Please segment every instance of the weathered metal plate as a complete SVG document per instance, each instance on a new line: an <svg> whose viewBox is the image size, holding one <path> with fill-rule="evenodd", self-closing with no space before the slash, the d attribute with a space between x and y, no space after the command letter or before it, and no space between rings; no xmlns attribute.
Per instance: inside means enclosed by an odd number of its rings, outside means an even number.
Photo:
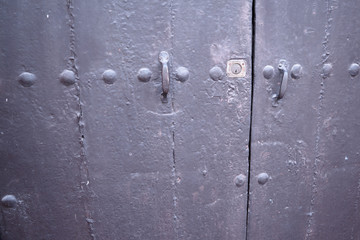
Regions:
<svg viewBox="0 0 360 240"><path fill-rule="evenodd" d="M174 120L174 169L176 176L176 227L178 239L245 239L246 230L247 193L248 149L250 118L251 86L251 70L243 79L226 77L226 71L227 61L231 59L241 59L251 62L251 32L252 8L251 1L235 0L225 2L219 1L197 1L175 1L172 6L174 17L172 24L173 46L171 52L173 56L173 71L182 66L188 68L190 72L189 79L185 82L175 82L172 89L175 115ZM239 180L235 177L240 175Z"/></svg>
<svg viewBox="0 0 360 240"><path fill-rule="evenodd" d="M351 78L348 69L351 63L358 61L360 56L359 45L360 29L352 27L359 24L358 12L360 5L357 1L338 2L300 1L275 0L267 1L256 1L255 77L251 153L251 179L250 192L249 239L356 239L360 238L359 219L359 176L360 172L358 150L358 140L360 136L360 129L358 122L360 115L358 108L360 101L358 97L359 87L358 76ZM277 67L280 59L285 59L289 64L289 80L285 96L276 103L274 96L279 92L280 76ZM270 66L263 68L270 64L276 71L272 77ZM265 182L262 173L268 173L269 179ZM302 75L298 65L294 67L296 63L302 66Z"/></svg>
<svg viewBox="0 0 360 240"><path fill-rule="evenodd" d="M70 36L72 28L68 25L69 17L66 1L52 1L21 0L17 1L0 1L0 140L0 199L9 194L15 195L18 204L13 208L7 208L8 204L0 204L0 239L87 239L89 235L85 218L85 212L82 200L84 196L82 179L79 168L82 162L78 116L80 112L79 103L77 98L78 92L75 85L65 86L59 81L59 75L65 69L72 69Z"/></svg>
<svg viewBox="0 0 360 240"><path fill-rule="evenodd" d="M89 195L87 205L90 215L91 233L98 239L175 239L174 207L173 142L173 117L171 96L168 101L162 100L161 67L158 56L161 51L171 49L170 28L171 16L169 12L170 6L162 1L156 1L146 4L142 1L106 1L91 0L74 2L74 15L75 19L77 47L76 52L80 77L81 99L83 106L86 167L89 174L88 187Z"/></svg>

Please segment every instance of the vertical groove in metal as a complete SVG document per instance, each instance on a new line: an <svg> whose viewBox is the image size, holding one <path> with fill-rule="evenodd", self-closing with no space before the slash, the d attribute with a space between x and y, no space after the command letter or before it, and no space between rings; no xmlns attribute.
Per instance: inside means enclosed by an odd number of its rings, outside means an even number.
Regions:
<svg viewBox="0 0 360 240"><path fill-rule="evenodd" d="M250 200L250 191L251 169L251 154L252 128L253 106L254 90L255 66L255 51L256 29L256 0L252 0L252 36L251 57L251 92L250 119L249 138L248 149L249 147L248 162L248 170L247 201L246 222L246 240L248 239L249 231L249 222Z"/></svg>
<svg viewBox="0 0 360 240"><path fill-rule="evenodd" d="M178 201L178 197L177 184L176 180L177 178L176 159L176 155L175 132L175 117L173 117L171 125L172 143L172 170L171 177L172 175L173 193L173 204L174 210L173 214L174 228L175 236L176 240L179 239L179 234ZM170 21L170 45L169 54L170 52L169 61L169 71L171 72L172 65L172 61L174 54L174 43L175 13L173 7L174 3L173 0L169 0L169 13L171 18ZM171 102L171 110L173 114L175 112L175 108L174 103L175 99L174 95L175 91L173 81L171 78L172 75L170 74L169 84L170 89L169 96L168 96ZM161 50L166 50L165 48Z"/></svg>
<svg viewBox="0 0 360 240"><path fill-rule="evenodd" d="M320 170L319 163L323 161L323 157L320 149L321 131L323 127L323 115L324 105L325 87L326 81L324 81L324 76L318 77L315 75L312 80L316 80L320 79L320 90L318 100L318 104L316 122L315 144L314 149L315 153L315 157L313 165L313 171L311 191L311 195L309 211L307 223L307 227L306 231L305 240L312 239L312 235L315 232L312 230L314 223L315 203L318 191L317 186L319 181L318 177ZM325 64L330 62L329 59L331 53L329 49L329 40L331 36L330 32L333 19L332 14L333 9L329 0L326 3L326 22L324 28L324 37L322 43L323 53L321 57L321 61L316 66L317 68Z"/></svg>
<svg viewBox="0 0 360 240"><path fill-rule="evenodd" d="M89 171L87 165L87 160L85 136L85 130L84 128L85 124L83 116L83 104L81 96L80 81L79 73L78 68L76 64L77 60L76 47L75 17L73 11L74 7L73 0L67 0L66 3L67 11L69 20L68 23L70 30L69 40L69 44L70 56L68 60L68 68L72 70L75 74L76 82L75 80L76 97L78 104L78 114L77 118L79 134L80 152L80 157L79 168L81 180L79 187L82 194L81 198L82 198L85 214L85 219L82 220L87 222L90 239L95 239L94 227L93 226L94 221L89 208Z"/></svg>

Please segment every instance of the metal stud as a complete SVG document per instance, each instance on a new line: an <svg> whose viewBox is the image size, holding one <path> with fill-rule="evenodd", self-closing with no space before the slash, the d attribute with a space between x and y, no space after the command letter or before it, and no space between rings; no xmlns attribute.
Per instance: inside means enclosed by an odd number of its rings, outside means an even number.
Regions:
<svg viewBox="0 0 360 240"><path fill-rule="evenodd" d="M214 67L210 69L209 74L211 78L215 81L221 80L224 76L224 72L223 71L220 67L216 66L214 66Z"/></svg>
<svg viewBox="0 0 360 240"><path fill-rule="evenodd" d="M269 65L268 65L264 67L263 72L263 76L267 79L271 79L274 75L274 70L273 66Z"/></svg>
<svg viewBox="0 0 360 240"><path fill-rule="evenodd" d="M7 208L14 208L16 205L17 204L17 200L15 196L13 195L5 195L1 200L2 205Z"/></svg>
<svg viewBox="0 0 360 240"><path fill-rule="evenodd" d="M183 67L178 67L176 71L176 80L180 81L181 82L185 82L189 77L189 70L187 68Z"/></svg>
<svg viewBox="0 0 360 240"><path fill-rule="evenodd" d="M302 66L299 64L294 64L291 69L291 77L295 79L299 79L301 77L302 73Z"/></svg>
<svg viewBox="0 0 360 240"><path fill-rule="evenodd" d="M235 177L235 185L238 187L240 187L244 185L246 181L246 176L242 174L239 174L239 175Z"/></svg>
<svg viewBox="0 0 360 240"><path fill-rule="evenodd" d="M257 176L258 182L260 185L264 185L268 180L269 179L269 175L266 173L261 173Z"/></svg>
<svg viewBox="0 0 360 240"><path fill-rule="evenodd" d="M69 70L64 70L60 75L60 80L63 84L67 86L71 85L75 83L75 73L73 71Z"/></svg>
<svg viewBox="0 0 360 240"><path fill-rule="evenodd" d="M113 84L117 79L117 75L115 71L111 69L110 69L103 71L102 77L103 81L108 84Z"/></svg>
<svg viewBox="0 0 360 240"><path fill-rule="evenodd" d="M34 74L28 72L24 72L19 75L18 80L22 86L27 87L28 87L32 86L35 82L37 78L36 77Z"/></svg>
<svg viewBox="0 0 360 240"><path fill-rule="evenodd" d="M148 82L151 78L152 74L151 70L150 70L147 68L141 68L138 72L137 77L139 81L144 82Z"/></svg>
<svg viewBox="0 0 360 240"><path fill-rule="evenodd" d="M330 63L326 63L325 65L324 63L322 70L322 74L321 74L323 78L325 78L329 77L332 71L332 65Z"/></svg>
<svg viewBox="0 0 360 240"><path fill-rule="evenodd" d="M349 68L348 70L350 75L353 77L356 77L354 76L358 75L360 68L359 64L355 63L352 63Z"/></svg>

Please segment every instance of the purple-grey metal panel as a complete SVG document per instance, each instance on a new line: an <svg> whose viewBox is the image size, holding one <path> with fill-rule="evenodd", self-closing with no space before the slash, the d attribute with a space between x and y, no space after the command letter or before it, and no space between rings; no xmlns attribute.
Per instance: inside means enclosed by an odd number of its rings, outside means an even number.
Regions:
<svg viewBox="0 0 360 240"><path fill-rule="evenodd" d="M359 217L359 154L358 140L360 136L360 128L357 120L360 116L358 109L359 76L351 77L348 70L350 65L359 61L359 42L360 36L358 12L360 8L359 1L290 1L286 0L272 1L257 0L256 5L255 66L251 152L251 173L248 239L356 239L360 238ZM286 60L289 79L285 96L279 100L275 100L283 76L277 68L281 59ZM294 64L299 64L303 67L299 74L299 66ZM270 65L274 71L273 77Z"/></svg>
<svg viewBox="0 0 360 240"><path fill-rule="evenodd" d="M87 203L90 215L89 220L93 235L100 239L174 239L174 207L173 200L174 190L172 170L173 158L172 141L172 124L171 101L165 101L161 95L161 67L158 56L160 51L170 49L170 27L171 17L168 3L161 1L106 1L90 0L73 2L74 11L76 46L76 60L79 72L81 93L80 97L83 104L84 134L84 144L88 182L87 188L90 194ZM137 76L141 68L140 81Z"/></svg>
<svg viewBox="0 0 360 240"><path fill-rule="evenodd" d="M59 75L66 69L72 70L70 35L69 17L66 1L22 1L0 1L0 148L0 197L2 201L0 205L0 239L86 239L90 237L85 219L85 213L82 200L85 195L81 188L82 184L79 168L83 159L80 152L80 136L78 118L80 111L78 97L78 90L76 85L66 86L59 81Z"/></svg>
<svg viewBox="0 0 360 240"><path fill-rule="evenodd" d="M174 173L176 177L176 227L177 239L245 239L246 231L248 152L250 123L251 89L252 2L247 0L219 1L194 1L173 1L171 11L172 15L171 30L172 42L171 51L173 58L172 68L173 80L172 96L174 117L173 122L174 146ZM229 77L227 71L227 63L230 59L243 61L246 72L245 77ZM189 70L189 79L182 83L183 70L180 66Z"/></svg>

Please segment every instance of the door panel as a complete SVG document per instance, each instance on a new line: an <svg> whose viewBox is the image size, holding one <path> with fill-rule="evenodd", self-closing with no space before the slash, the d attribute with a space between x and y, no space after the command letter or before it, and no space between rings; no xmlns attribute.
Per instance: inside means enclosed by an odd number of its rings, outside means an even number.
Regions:
<svg viewBox="0 0 360 240"><path fill-rule="evenodd" d="M173 182L172 169L173 163L171 98L167 101L161 97L161 70L158 58L159 52L170 48L170 21L169 6L161 1L152 1L152 3L119 1L75 1L74 12L76 26L78 66L80 75L81 99L83 104L86 169L88 173L88 216L92 234L99 239L175 239L174 227ZM149 82L142 82L137 79L137 74L140 68L147 68L153 73ZM116 81L112 83L112 74L106 75L109 68L116 73Z"/></svg>
<svg viewBox="0 0 360 240"><path fill-rule="evenodd" d="M346 23L359 21L355 13L360 7L355 1L347 3L311 1L299 2L281 0L279 1L257 1L256 6L255 70L251 152L251 175L250 194L249 239L357 239L360 235L358 228L358 185L359 175L357 141L360 135L356 118L358 116L356 91L358 91L357 77L351 78L348 69L351 63L358 61L359 32ZM273 95L278 93L282 76L277 67L281 58L287 60L290 78L284 98L277 101ZM300 64L303 70L301 76L297 80L296 71L291 70L294 64ZM275 75L269 79L269 68L263 70L266 65L274 66ZM266 173L269 177L268 181L261 173Z"/></svg>
<svg viewBox="0 0 360 240"><path fill-rule="evenodd" d="M246 181L240 189L234 183L234 178L242 172L245 182L247 173L251 83L251 66L248 64L245 78L224 78L216 82L209 77L209 70L216 65L225 73L227 59L242 58L250 65L251 41L251 3L231 1L225 5L212 3L204 4L193 1L164 3L153 1L147 5L141 3L93 1L93 3L75 3L75 21L81 28L77 30L78 58L85 127L84 132L88 179L90 226L94 235L101 238L142 239L229 239L245 237L246 210ZM161 94L161 67L157 55L163 50L170 51L170 91L165 99ZM174 80L179 76L175 73L180 65L190 70L190 79L184 82ZM138 70L145 67L151 70L152 76L149 82L142 82L137 79ZM102 78L107 68L117 72L117 80L112 84L106 84ZM232 7L241 13L229 17ZM234 27L234 21L243 23ZM217 12L220 7L225 11Z"/></svg>
<svg viewBox="0 0 360 240"><path fill-rule="evenodd" d="M174 1L173 6L173 42L172 51L173 61L172 70L175 74L180 66L188 68L190 72L190 77L186 82L174 81L173 95L174 109L174 169L176 177L176 208L177 232L179 239L245 239L247 203L248 138L249 139L251 87L251 41L252 7L250 1L229 1L225 2L207 1ZM232 78L225 75L222 79L215 81L209 76L209 71L216 66L220 67L225 74L227 61L231 59L244 59L248 65L245 78ZM233 180L241 173L244 178L243 185L238 188Z"/></svg>
<svg viewBox="0 0 360 240"><path fill-rule="evenodd" d="M284 0L258 0L254 9L250 0L208 1L112 1L98 0L78 1L65 0L61 3L0 0L0 32L1 58L0 73L0 175L1 189L0 239L359 239L359 223L360 175L358 141L360 135L358 106L360 29L356 28L360 21L356 16L360 9L360 3L310 0L304 2ZM169 52L170 90L168 94L162 94L162 66L159 61L160 51ZM284 98L279 98L280 86L284 90L287 75L288 80ZM245 64L237 70L228 60ZM279 68L279 63L285 66L287 74ZM237 75L242 69L246 69L244 76Z"/></svg>
<svg viewBox="0 0 360 240"><path fill-rule="evenodd" d="M77 118L79 111L79 106L75 84L71 87L65 86L59 81L59 75L65 69L72 69L70 46L69 38L70 34L70 28L67 23L68 15L65 2L61 4L49 1L0 1L0 44L1 48L0 63L0 164L0 198L3 198L0 219L0 239L84 239L88 236L86 223L81 219L84 219L84 210L82 202L81 181L79 170L79 165L81 161L79 140L80 136ZM5 195L13 195L16 199L10 198Z"/></svg>
<svg viewBox="0 0 360 240"><path fill-rule="evenodd" d="M326 63L331 65L330 76L323 80L323 96L320 107L319 154L317 169L318 174L313 191L319 193L314 195L313 215L309 220L309 239L360 239L360 211L359 207L360 199L360 142L360 127L359 123L360 113L359 109L360 101L359 95L360 87L359 76L351 76L349 68L355 69L358 67L349 67L354 63L359 64L360 58L360 29L352 26L359 26L360 22L358 16L360 1L350 1L348 2L329 2L327 6L327 29L328 37L325 41L328 54Z"/></svg>

